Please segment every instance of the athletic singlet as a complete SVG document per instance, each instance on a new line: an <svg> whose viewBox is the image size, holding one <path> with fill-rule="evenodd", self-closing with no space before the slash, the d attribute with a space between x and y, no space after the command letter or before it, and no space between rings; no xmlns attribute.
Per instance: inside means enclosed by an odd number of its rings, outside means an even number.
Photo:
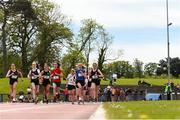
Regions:
<svg viewBox="0 0 180 120"><path fill-rule="evenodd" d="M67 78L68 82L68 85L75 85L75 75L69 74Z"/></svg>
<svg viewBox="0 0 180 120"><path fill-rule="evenodd" d="M85 79L85 77L81 74L86 72L82 69L78 69L80 70L76 70L76 77L77 81L84 81Z"/></svg>
<svg viewBox="0 0 180 120"><path fill-rule="evenodd" d="M50 71L43 71L43 75L42 73L43 77L44 80L49 80L50 78L50 73L51 75Z"/></svg>
<svg viewBox="0 0 180 120"><path fill-rule="evenodd" d="M31 70L30 72L31 80L35 80L39 78L39 76L38 78L39 72L38 73L39 69L34 69L36 70Z"/></svg>
<svg viewBox="0 0 180 120"><path fill-rule="evenodd" d="M59 75L54 75L56 74L61 74L62 73L60 68L56 68L52 70L51 74L54 74L53 77L53 82L57 83L60 82L61 82L61 77Z"/></svg>
<svg viewBox="0 0 180 120"><path fill-rule="evenodd" d="M11 75L9 78L10 78L10 80L17 80L18 79L18 75L19 75L18 71L16 70L16 71L12 71L11 69L9 75ZM12 75L11 74L12 74Z"/></svg>
<svg viewBox="0 0 180 120"><path fill-rule="evenodd" d="M98 80L100 78L97 76L101 74L98 72L98 68L96 71L91 70L91 74L90 78L94 80Z"/></svg>

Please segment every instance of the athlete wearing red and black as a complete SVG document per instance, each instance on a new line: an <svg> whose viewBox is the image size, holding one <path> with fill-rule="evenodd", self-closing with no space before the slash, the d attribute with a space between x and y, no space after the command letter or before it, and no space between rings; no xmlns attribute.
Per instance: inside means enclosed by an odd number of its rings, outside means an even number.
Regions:
<svg viewBox="0 0 180 120"><path fill-rule="evenodd" d="M51 73L52 77L53 84L57 85L56 86L56 87L60 87L61 83L61 76L59 76L63 73L62 72L60 68L54 68Z"/></svg>
<svg viewBox="0 0 180 120"><path fill-rule="evenodd" d="M56 102L56 100L60 98L60 92L61 78L63 76L62 72L60 68L60 64L56 62L54 64L54 68L51 73L52 83L53 81L52 85L53 83L53 90L54 100L52 101Z"/></svg>

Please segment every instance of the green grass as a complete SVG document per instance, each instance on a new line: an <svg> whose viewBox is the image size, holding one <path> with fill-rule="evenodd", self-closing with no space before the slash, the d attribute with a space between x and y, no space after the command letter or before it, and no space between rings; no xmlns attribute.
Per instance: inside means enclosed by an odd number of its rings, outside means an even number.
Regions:
<svg viewBox="0 0 180 120"><path fill-rule="evenodd" d="M9 84L9 79L3 78L5 79L0 79L0 93L7 94L9 94L10 87ZM20 90L26 91L26 89L29 85L30 87L30 80L26 79L28 78L22 78L24 79L20 78L18 82L17 88L17 92L22 91Z"/></svg>
<svg viewBox="0 0 180 120"><path fill-rule="evenodd" d="M22 90L22 91L26 91L26 89L29 85L30 87L30 80L26 78L20 78L17 86L17 93ZM9 79L5 78L4 79L0 79L0 94L3 93L8 94L9 92ZM163 79L157 78L159 79L149 78L142 78L144 79L140 79L145 81L147 82L153 84L151 85L156 85L161 86L165 84L166 82L167 84L167 79ZM133 78L135 79L121 79L117 80L117 83L115 84L120 85L137 85L137 84L139 80L138 78ZM109 83L109 81L102 80L101 83L103 85L108 85ZM176 84L180 83L180 79L176 79L172 80L175 84ZM62 84L65 84L65 82L63 79Z"/></svg>
<svg viewBox="0 0 180 120"><path fill-rule="evenodd" d="M143 80L155 86L161 86L165 84L166 82L167 84L167 79L157 78L158 79L152 78L140 78L142 79L137 78L131 79L126 79L125 78L117 80L116 84L119 85L137 85L139 80ZM175 83L175 85L179 83L180 85L180 79L172 79L173 80L171 81ZM109 82L110 81L106 81L102 80L101 83L105 85L106 83L106 86Z"/></svg>
<svg viewBox="0 0 180 120"><path fill-rule="evenodd" d="M104 110L105 108L106 118L109 119L180 119L180 101L139 101L137 102L130 102L112 103L104 103L103 105Z"/></svg>

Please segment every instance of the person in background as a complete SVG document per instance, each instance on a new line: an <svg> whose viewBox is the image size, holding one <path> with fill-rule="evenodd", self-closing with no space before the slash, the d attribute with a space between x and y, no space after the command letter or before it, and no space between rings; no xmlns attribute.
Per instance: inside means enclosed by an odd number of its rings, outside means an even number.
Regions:
<svg viewBox="0 0 180 120"><path fill-rule="evenodd" d="M114 87L112 87L111 92L111 100L112 102L116 102L117 100L117 95L116 88Z"/></svg>
<svg viewBox="0 0 180 120"><path fill-rule="evenodd" d="M117 78L117 74L115 73L112 74L113 82L116 82Z"/></svg>
<svg viewBox="0 0 180 120"><path fill-rule="evenodd" d="M69 101L69 93L68 88L65 88L64 91L64 101L67 102Z"/></svg>
<svg viewBox="0 0 180 120"><path fill-rule="evenodd" d="M66 88L68 88L69 94L69 99L72 103L73 105L75 101L75 94L76 90L75 92L76 88L76 77L75 70L73 69L71 69L71 73L68 75L66 80L67 80L66 84Z"/></svg>
<svg viewBox="0 0 180 120"><path fill-rule="evenodd" d="M51 76L52 80L53 84L52 82L53 86L53 92L54 98L53 102L54 102L58 101L56 100L60 98L60 91L61 79L63 76L63 74L60 68L60 64L57 62L54 63L54 68L51 72Z"/></svg>
<svg viewBox="0 0 180 120"><path fill-rule="evenodd" d="M26 90L27 92L27 100L28 102L32 102L32 90L29 86Z"/></svg>
<svg viewBox="0 0 180 120"><path fill-rule="evenodd" d="M34 101L36 105L38 101L39 87L40 70L36 67L38 67L36 62L33 62L31 67L33 68L29 71L28 76L28 77L31 81L31 85L32 91L33 103Z"/></svg>
<svg viewBox="0 0 180 120"><path fill-rule="evenodd" d="M16 65L13 63L12 62L10 70L7 72L6 77L10 79L9 83L10 85L10 100L14 102L16 102L16 89L18 81L18 77L21 76L19 77L23 77L21 72L16 69Z"/></svg>

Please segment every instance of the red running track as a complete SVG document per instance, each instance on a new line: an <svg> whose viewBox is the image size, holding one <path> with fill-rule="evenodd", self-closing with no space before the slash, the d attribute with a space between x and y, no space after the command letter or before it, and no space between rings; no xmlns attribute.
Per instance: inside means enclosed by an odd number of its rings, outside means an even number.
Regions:
<svg viewBox="0 0 180 120"><path fill-rule="evenodd" d="M31 119L35 120L46 119L67 119L65 120L74 119L89 119L91 115L95 112L99 105L100 104L87 103L84 105L76 105L78 104L73 105L70 103L64 103L56 104L52 103L48 104L37 104L37 105L29 103L3 103L5 104L0 104L0 120L6 120L11 119L24 120Z"/></svg>

